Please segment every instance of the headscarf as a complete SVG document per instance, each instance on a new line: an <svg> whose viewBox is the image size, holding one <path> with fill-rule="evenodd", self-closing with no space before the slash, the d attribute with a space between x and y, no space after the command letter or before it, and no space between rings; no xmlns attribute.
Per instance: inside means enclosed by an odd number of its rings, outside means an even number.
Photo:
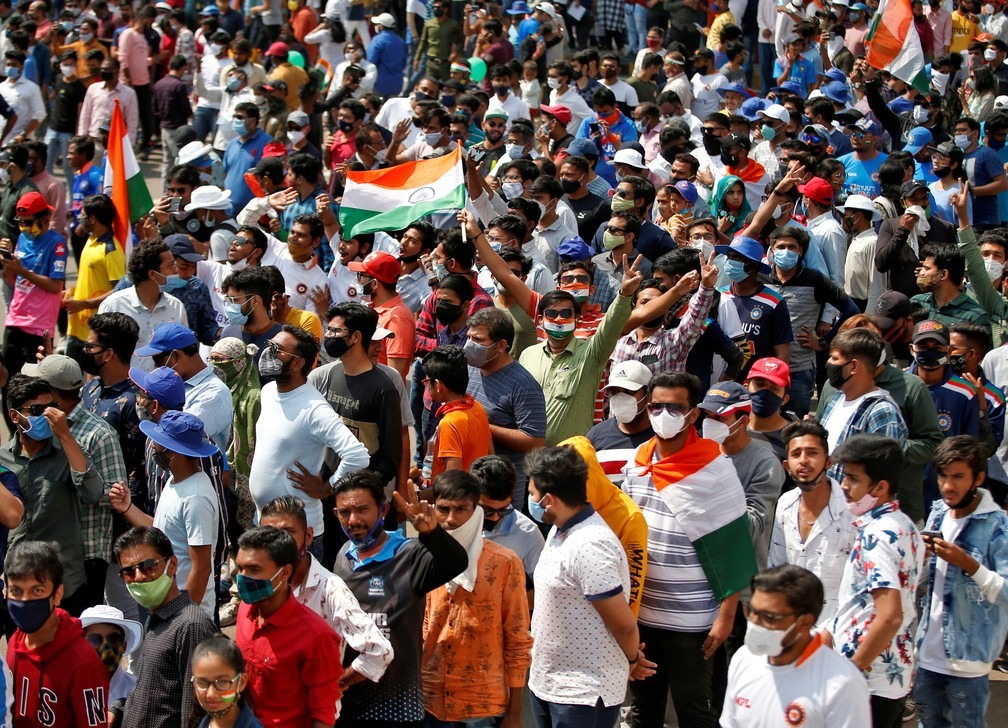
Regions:
<svg viewBox="0 0 1008 728"><path fill-rule="evenodd" d="M739 176L727 175L718 181L708 203L713 217L717 221L726 214L731 218L732 226L726 231L726 235L731 238L742 229L745 220L751 210L745 191L744 183ZM738 211L733 213L727 210L723 201L729 189L736 183L742 185L743 190L742 203Z"/></svg>
<svg viewBox="0 0 1008 728"><path fill-rule="evenodd" d="M230 466L235 473L248 477L251 466L251 457L254 450L255 427L260 411L260 395L261 385L254 358L259 348L234 337L220 339L213 347L210 354L227 357L227 362L213 362L214 373L228 386L232 394L234 413L232 441L228 453Z"/></svg>

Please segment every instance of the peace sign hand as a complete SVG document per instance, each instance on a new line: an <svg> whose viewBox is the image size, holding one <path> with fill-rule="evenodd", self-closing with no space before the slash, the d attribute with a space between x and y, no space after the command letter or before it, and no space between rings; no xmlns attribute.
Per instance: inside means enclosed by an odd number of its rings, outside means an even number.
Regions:
<svg viewBox="0 0 1008 728"><path fill-rule="evenodd" d="M637 269L642 256L638 255L633 262L633 264L628 266L628 260L625 254L622 257L622 264L623 274L620 289L620 294L626 297L632 296L637 290L644 279L643 274Z"/></svg>
<svg viewBox="0 0 1008 728"><path fill-rule="evenodd" d="M438 526L433 507L429 502L421 501L414 503L408 503L399 492L394 492L393 497L397 509L414 527L420 535L427 535L434 531Z"/></svg>
<svg viewBox="0 0 1008 728"><path fill-rule="evenodd" d="M716 253L712 251L706 262L701 261L701 283L704 288L711 289L715 288L719 272L718 267L713 263Z"/></svg>

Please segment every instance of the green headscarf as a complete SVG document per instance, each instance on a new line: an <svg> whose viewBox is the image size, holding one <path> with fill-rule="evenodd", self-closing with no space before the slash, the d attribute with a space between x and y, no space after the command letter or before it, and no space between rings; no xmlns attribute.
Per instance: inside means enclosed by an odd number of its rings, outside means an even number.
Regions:
<svg viewBox="0 0 1008 728"><path fill-rule="evenodd" d="M745 191L744 183L739 176L727 175L719 180L708 202L713 217L717 222L723 217L728 216L732 221L732 226L724 233L730 238L741 230L747 217L751 210ZM724 205L724 197L735 183L742 185L743 190L742 203L739 209L732 214Z"/></svg>

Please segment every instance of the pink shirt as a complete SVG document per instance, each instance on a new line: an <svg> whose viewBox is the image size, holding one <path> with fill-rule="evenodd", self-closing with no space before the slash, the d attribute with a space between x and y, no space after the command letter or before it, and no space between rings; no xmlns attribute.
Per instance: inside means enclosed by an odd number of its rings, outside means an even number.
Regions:
<svg viewBox="0 0 1008 728"><path fill-rule="evenodd" d="M104 82L100 81L89 86L82 105L76 133L97 138L102 122L110 120L114 109L115 99L119 100L130 140L136 140L139 121L136 92L129 86L119 83L111 90L106 88Z"/></svg>
<svg viewBox="0 0 1008 728"><path fill-rule="evenodd" d="M55 230L65 237L67 236L67 204L66 185L44 169L39 173L31 178L33 182L49 204L55 208L50 219L50 229Z"/></svg>
<svg viewBox="0 0 1008 728"><path fill-rule="evenodd" d="M150 83L149 55L150 48L145 37L132 26L123 31L118 40L118 57L121 67L120 82L127 82L127 70L129 74L129 85L134 86L138 85L142 86Z"/></svg>
<svg viewBox="0 0 1008 728"><path fill-rule="evenodd" d="M15 281L14 290L5 323L6 327L15 327L29 334L42 336L47 330L51 336L55 330L62 295L61 292L51 293L36 285L23 276L18 276ZM30 242L23 234L18 238L14 254L27 269L51 279L64 279L67 250L65 239L54 231L49 230Z"/></svg>

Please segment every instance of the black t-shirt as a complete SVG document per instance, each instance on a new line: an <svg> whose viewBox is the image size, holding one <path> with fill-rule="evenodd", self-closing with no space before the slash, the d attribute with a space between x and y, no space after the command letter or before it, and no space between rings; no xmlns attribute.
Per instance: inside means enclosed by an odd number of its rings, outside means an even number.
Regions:
<svg viewBox="0 0 1008 728"><path fill-rule="evenodd" d="M56 96L53 102L50 118L50 128L58 132L75 134L80 107L85 97L86 88L80 78L68 83L61 77L56 86Z"/></svg>
<svg viewBox="0 0 1008 728"><path fill-rule="evenodd" d="M608 220L610 216L610 205L608 201L590 192L588 195L578 200L574 200L565 195L564 200L575 214L579 235L588 244L601 223Z"/></svg>

